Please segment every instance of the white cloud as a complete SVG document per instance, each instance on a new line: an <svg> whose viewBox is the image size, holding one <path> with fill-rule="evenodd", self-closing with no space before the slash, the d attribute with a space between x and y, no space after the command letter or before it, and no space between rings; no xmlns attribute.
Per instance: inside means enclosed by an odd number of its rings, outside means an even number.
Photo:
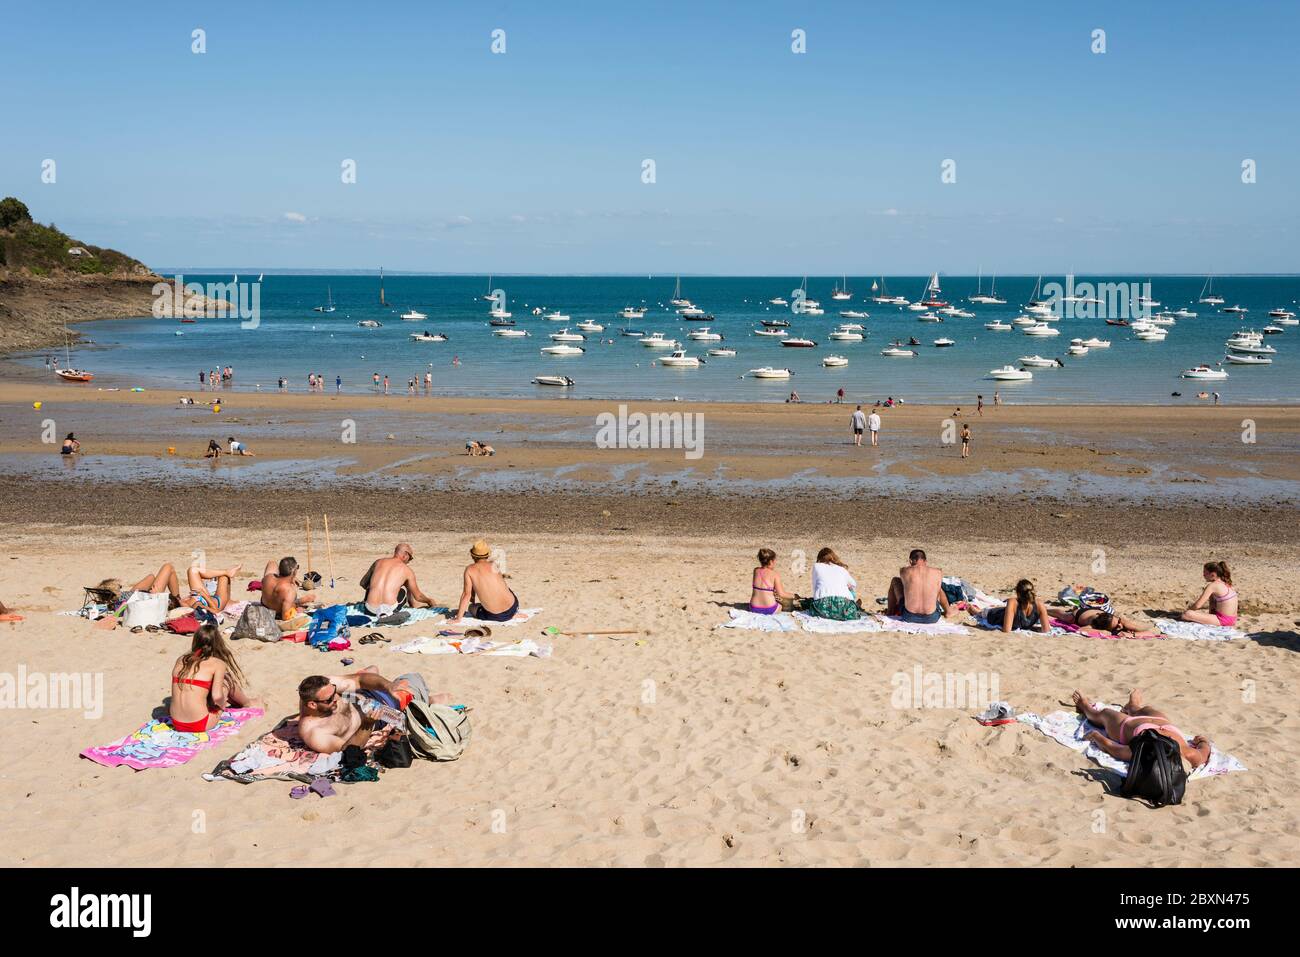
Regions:
<svg viewBox="0 0 1300 957"><path fill-rule="evenodd" d="M284 219L297 223L303 223L307 222L307 217L303 214L291 211L284 213Z"/></svg>
<svg viewBox="0 0 1300 957"><path fill-rule="evenodd" d="M473 221L470 217L463 215L459 215L445 222L445 228L451 229L456 228L462 228L471 225Z"/></svg>

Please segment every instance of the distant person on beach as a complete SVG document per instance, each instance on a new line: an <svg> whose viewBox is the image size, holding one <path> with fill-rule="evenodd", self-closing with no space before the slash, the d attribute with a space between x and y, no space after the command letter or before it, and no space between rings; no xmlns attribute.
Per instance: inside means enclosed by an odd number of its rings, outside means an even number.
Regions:
<svg viewBox="0 0 1300 957"><path fill-rule="evenodd" d="M75 434L70 432L65 438L62 444L61 451L61 455L71 455L79 453L81 447L80 442L76 439Z"/></svg>
<svg viewBox="0 0 1300 957"><path fill-rule="evenodd" d="M373 385L377 390L380 385L380 375L377 371L372 374Z"/></svg>
<svg viewBox="0 0 1300 957"><path fill-rule="evenodd" d="M1224 561L1211 561L1203 565L1203 578L1206 584L1197 600L1182 613L1181 619L1185 621L1218 626L1230 627L1236 624L1238 615L1239 597L1233 585L1230 569Z"/></svg>
<svg viewBox="0 0 1300 957"><path fill-rule="evenodd" d="M490 559L491 553L487 543L481 539L474 542L470 550L471 564L465 568L463 576L463 590L456 613L449 621L458 622L467 616L479 620L498 622L510 621L518 611L519 601L507 584L504 577Z"/></svg>
<svg viewBox="0 0 1300 957"><path fill-rule="evenodd" d="M426 371L424 375L424 389L426 393L431 392L432 379L432 375L431 371Z"/></svg>
<svg viewBox="0 0 1300 957"><path fill-rule="evenodd" d="M466 454L473 456L491 456L495 455L495 449L490 445L477 440L471 440L466 443Z"/></svg>
<svg viewBox="0 0 1300 957"><path fill-rule="evenodd" d="M868 429L870 433L870 443L872 447L878 447L879 441L878 437L881 426L881 416L874 408L868 417L867 422Z"/></svg>
<svg viewBox="0 0 1300 957"><path fill-rule="evenodd" d="M222 453L221 445L215 439L211 439L203 456L210 459L219 458Z"/></svg>
<svg viewBox="0 0 1300 957"><path fill-rule="evenodd" d="M1107 597L1101 596L1105 603L1055 604L1048 606L1049 613L1057 619L1081 629L1142 638L1162 636L1160 632L1146 627L1139 621L1125 618L1118 613L1108 609L1112 607ZM1083 584L1073 584L1070 589L1077 595L1083 595L1089 591Z"/></svg>
<svg viewBox="0 0 1300 957"><path fill-rule="evenodd" d="M761 548L757 554L758 565L753 571L751 581L751 596L748 607L750 612L766 615L774 614L781 609L781 600L793 602L797 596L785 591L778 574L775 569L776 553L770 548Z"/></svg>
<svg viewBox="0 0 1300 957"><path fill-rule="evenodd" d="M211 730L218 721L222 710L229 706L242 707L256 706L255 699L250 698L246 690L246 680L233 654L215 623L208 622L201 625L194 634L190 650L177 659L172 669L169 711L172 726L177 732L199 733Z"/></svg>
<svg viewBox="0 0 1300 957"><path fill-rule="evenodd" d="M830 547L823 547L818 553L812 572L813 596L808 605L808 612L813 615L831 620L854 620L863 617L864 612L856 592L857 584L847 567Z"/></svg>
<svg viewBox="0 0 1300 957"><path fill-rule="evenodd" d="M1037 597L1033 583L1027 579L1022 579L1016 584L1014 593L1005 606L990 610L985 617L989 625L1000 629L1004 632L1032 630L1045 633L1050 630L1050 616L1044 602Z"/></svg>
<svg viewBox="0 0 1300 957"><path fill-rule="evenodd" d="M308 625L309 621L304 611L299 607L301 603L314 601L317 597L313 592L299 593L296 577L299 566L295 558L288 556L276 562L272 560L267 563L261 583L260 603L274 612L281 631L296 631Z"/></svg>
<svg viewBox="0 0 1300 957"><path fill-rule="evenodd" d="M251 453L243 443L232 437L228 437L229 449L229 454L233 455L253 457L254 453Z"/></svg>
<svg viewBox="0 0 1300 957"><path fill-rule="evenodd" d="M403 674L392 680L383 677L374 670L365 670L341 676L311 676L303 680L298 687L299 704L298 731L305 745L320 754L333 754L355 745L370 753L383 747L393 732L388 724L380 724L363 712L356 702L365 698L374 704L401 711L415 698L425 703L448 703L451 697L444 694L430 696L424 677L416 673Z"/></svg>
<svg viewBox="0 0 1300 957"><path fill-rule="evenodd" d="M1118 760L1129 761L1133 758L1131 743L1140 733L1151 730L1176 742L1181 756L1194 770L1209 761L1212 753L1211 744L1204 736L1196 736L1189 742L1163 711L1144 704L1144 698L1140 690L1135 689L1130 693L1128 703L1121 709L1101 708L1087 700L1079 691L1074 691L1071 696L1074 706L1081 716L1104 730L1091 732L1085 737L1088 741Z"/></svg>
<svg viewBox="0 0 1300 957"><path fill-rule="evenodd" d="M843 404L845 395L843 387L841 387L837 390L836 397L837 404Z"/></svg>
<svg viewBox="0 0 1300 957"><path fill-rule="evenodd" d="M1217 407L1220 403L1220 395L1217 391L1213 391L1213 404Z"/></svg>
<svg viewBox="0 0 1300 957"><path fill-rule="evenodd" d="M432 608L436 602L420 590L414 572L408 565L414 560L413 547L406 543L400 543L395 548L392 556L375 560L359 583L366 591L364 602L367 610L376 617L383 617L403 608L420 604Z"/></svg>
<svg viewBox="0 0 1300 957"><path fill-rule="evenodd" d="M866 426L867 419L861 409L861 405L858 405L855 410L851 418L851 422L853 433L855 447L860 447L864 430Z"/></svg>
<svg viewBox="0 0 1300 957"><path fill-rule="evenodd" d="M1001 402L1000 390L995 390L994 397L994 404L995 408L1000 406L1002 403Z"/></svg>
<svg viewBox="0 0 1300 957"><path fill-rule="evenodd" d="M390 383L389 376L385 375L383 378L383 392L386 396L390 394Z"/></svg>
<svg viewBox="0 0 1300 957"><path fill-rule="evenodd" d="M206 381L206 372L200 369L198 376L199 383L202 389Z"/></svg>
<svg viewBox="0 0 1300 957"><path fill-rule="evenodd" d="M982 395L977 395L977 415L982 416L983 412L984 402Z"/></svg>
<svg viewBox="0 0 1300 957"><path fill-rule="evenodd" d="M960 432L961 446L961 458L965 459L969 458L971 437L971 430L968 423L964 423Z"/></svg>
<svg viewBox="0 0 1300 957"><path fill-rule="evenodd" d="M340 375L336 375L336 394L341 394L341 389L342 381Z"/></svg>
<svg viewBox="0 0 1300 957"><path fill-rule="evenodd" d="M886 614L899 618L908 623L925 624L936 623L949 614L950 610L948 599L942 588L942 570L928 565L926 553L918 548L909 552L909 564L900 569L898 575L891 580L887 599Z"/></svg>

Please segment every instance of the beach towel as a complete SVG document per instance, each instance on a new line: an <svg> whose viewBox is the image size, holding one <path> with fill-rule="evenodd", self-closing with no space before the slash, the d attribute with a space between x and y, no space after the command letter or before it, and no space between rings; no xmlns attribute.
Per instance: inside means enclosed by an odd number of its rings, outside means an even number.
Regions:
<svg viewBox="0 0 1300 957"><path fill-rule="evenodd" d="M940 621L932 623L918 623L906 622L901 619L884 615L875 616L882 624L881 631L898 632L909 634L940 635L969 634L969 630L965 626L947 621Z"/></svg>
<svg viewBox="0 0 1300 957"><path fill-rule="evenodd" d="M879 614L871 614L855 620L841 621L826 619L800 612L785 613L781 612L771 615L763 615L733 608L729 612L729 620L716 627L769 632L800 631L821 634L853 634L895 632L910 634L969 634L968 629L961 625L943 621L931 624L915 624Z"/></svg>
<svg viewBox="0 0 1300 957"><path fill-rule="evenodd" d="M1098 629L1088 628L1082 628L1069 621L1054 618L1051 619L1052 633L1075 634L1085 637L1103 639L1136 639L1143 640L1160 639L1161 635L1151 634L1115 633Z"/></svg>
<svg viewBox="0 0 1300 957"><path fill-rule="evenodd" d="M247 784L268 780L291 780L309 783L316 777L326 774L338 767L342 756L341 752L328 755L322 755L306 747L298 734L298 717L293 715L280 720L276 727L247 745L231 758L219 762L212 771L203 775L206 781L229 780Z"/></svg>
<svg viewBox="0 0 1300 957"><path fill-rule="evenodd" d="M824 634L847 634L879 632L885 630L878 616L868 615L855 619L842 621L823 618L796 611L790 615L803 631Z"/></svg>
<svg viewBox="0 0 1300 957"><path fill-rule="evenodd" d="M468 616L456 623L456 627L464 626L469 627L476 626L485 626L493 628L517 626L528 622L542 611L542 608L519 609L514 617L506 621L501 622L475 619Z"/></svg>
<svg viewBox="0 0 1300 957"><path fill-rule="evenodd" d="M1089 732L1102 730L1089 722L1076 712L1061 710L1042 716L1032 712L1024 712L1017 715L1017 720L1034 728L1056 741L1082 754L1099 765L1114 771L1122 777L1128 774L1128 762L1116 759L1085 739ZM1210 760L1187 776L1189 780L1217 776L1231 772L1249 770L1238 759L1220 751L1212 743ZM1104 708L1111 706L1098 703L1097 707Z"/></svg>
<svg viewBox="0 0 1300 957"><path fill-rule="evenodd" d="M168 719L146 721L139 729L108 745L84 749L80 755L106 767L123 765L139 770L180 766L188 762L200 751L236 734L243 724L264 714L261 708L236 708L223 710L215 727L205 732L177 732Z"/></svg>
<svg viewBox="0 0 1300 957"><path fill-rule="evenodd" d="M770 615L766 615L735 608L728 610L729 619L716 627L721 628L777 632L792 632L801 630L790 613L780 612Z"/></svg>
<svg viewBox="0 0 1300 957"><path fill-rule="evenodd" d="M447 606L436 606L429 608L404 607L397 613L404 619L399 623L387 624L381 627L402 627L449 615L451 611ZM347 622L350 627L373 626L380 616L373 615L365 606L363 601L347 605Z"/></svg>
<svg viewBox="0 0 1300 957"><path fill-rule="evenodd" d="M482 638L440 636L436 637L420 637L400 645L394 646L389 650L411 654L438 655L451 654L546 658L551 656L554 647L549 644L539 644L530 638L515 642L498 642Z"/></svg>
<svg viewBox="0 0 1300 957"><path fill-rule="evenodd" d="M1154 618L1153 622L1155 627L1168 637L1189 640L1226 641L1245 638L1245 633L1232 627L1215 626L1166 618Z"/></svg>

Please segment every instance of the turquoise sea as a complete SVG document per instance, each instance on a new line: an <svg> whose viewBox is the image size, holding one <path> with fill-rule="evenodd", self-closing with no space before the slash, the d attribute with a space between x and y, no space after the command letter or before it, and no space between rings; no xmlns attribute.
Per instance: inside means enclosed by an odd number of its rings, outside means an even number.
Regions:
<svg viewBox="0 0 1300 957"><path fill-rule="evenodd" d="M370 392L373 372L391 377L393 393L405 394L408 378L432 371L434 393L461 396L526 396L743 401L780 401L794 388L805 401L829 399L842 386L850 400L898 397L911 401L969 403L1000 388L1006 402L1185 404L1206 388L1232 403L1293 403L1300 400L1300 326L1265 338L1278 351L1269 367L1228 366L1228 380L1207 383L1178 377L1183 369L1224 359L1224 340L1239 329L1264 329L1269 309L1283 307L1299 313L1300 277L1215 277L1213 291L1249 310L1244 316L1223 314L1220 306L1199 304L1205 277L1076 276L1074 282L1149 282L1160 312L1185 306L1199 315L1177 320L1164 342L1143 342L1098 318L1062 318L1059 337L1045 339L984 329L988 320L1012 320L1031 297L1038 276L996 277L996 291L1007 305L973 305L966 301L980 283L987 292L991 277L940 275L942 298L976 315L927 324L906 308L869 302L874 277L848 276L851 301L831 300L841 277L808 277L807 295L820 301L824 316L795 315L768 299L792 296L804 277L681 277L681 294L715 317L711 323L683 321L670 305L676 277L534 277L439 276L389 275L384 280L388 309L379 306L379 275L268 275L260 283L260 323L251 330L232 320L202 319L192 324L155 318L90 323L78 328L94 344L73 349L72 363L96 372L96 383L198 390L198 371L233 365L235 389L271 391L280 375L288 378L291 391L305 391L308 373L323 373L330 392L341 375L344 393ZM703 325L725 336L725 343L683 341L688 353L708 360L698 369L673 369L656 364L658 353L619 333L625 326L678 338ZM549 335L567 325L532 315L533 308L560 309L576 322L591 319L605 325L604 333L590 333L583 355L562 358L540 355ZM1032 354L1063 358L1064 368L1035 370L1031 383L996 383L987 372ZM488 288L504 290L512 316L528 338L496 338L488 324ZM790 332L817 341L816 349L794 349L752 334L762 319L789 318ZM928 277L883 277L890 293L920 299ZM832 342L826 334L845 321L861 321L868 335L861 343ZM1065 354L1071 337L1109 339L1112 347L1075 358ZM914 336L921 341L916 358L885 358L881 349ZM564 374L577 382L573 389L544 388L530 382L538 374ZM791 380L757 380L744 374L762 365L790 368ZM616 314L626 305L649 307L644 320L623 320ZM446 343L412 342L409 335L425 330L446 334ZM232 275L185 274L185 282L230 282ZM849 358L847 368L824 368L820 360L829 353ZM708 359L708 347L735 347L737 357ZM410 308L429 315L425 321L400 321L399 315ZM311 311L332 295L337 311L327 315ZM868 319L843 320L840 310L866 311ZM938 337L954 339L951 349L932 346ZM43 366L41 355L27 355L19 361ZM382 322L382 328L358 327L367 318ZM1042 279L1065 284L1060 275Z"/></svg>

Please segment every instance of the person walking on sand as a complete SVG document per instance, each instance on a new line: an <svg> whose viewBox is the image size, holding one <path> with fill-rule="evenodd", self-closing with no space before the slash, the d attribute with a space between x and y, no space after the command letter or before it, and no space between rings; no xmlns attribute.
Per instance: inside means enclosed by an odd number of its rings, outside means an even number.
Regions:
<svg viewBox="0 0 1300 957"><path fill-rule="evenodd" d="M977 396L977 414L982 417L984 404L983 398L982 394Z"/></svg>
<svg viewBox="0 0 1300 957"><path fill-rule="evenodd" d="M861 447L862 437L866 424L866 417L862 410L861 405L858 405L855 410L851 418L853 434L853 439L855 447Z"/></svg>
<svg viewBox="0 0 1300 957"><path fill-rule="evenodd" d="M995 389L994 398L994 404L995 408L1000 407L1001 403L1000 391Z"/></svg>
<svg viewBox="0 0 1300 957"><path fill-rule="evenodd" d="M845 395L843 387L840 387L837 391L836 397L837 404L843 404Z"/></svg>
<svg viewBox="0 0 1300 957"><path fill-rule="evenodd" d="M969 423L963 423L962 429L960 434L961 442L961 458L965 459L969 458L970 452L971 431Z"/></svg>
<svg viewBox="0 0 1300 957"><path fill-rule="evenodd" d="M867 426L870 433L870 443L872 447L878 447L878 436L881 425L881 417L874 407L867 419Z"/></svg>
<svg viewBox="0 0 1300 957"><path fill-rule="evenodd" d="M390 380L388 375L384 375L383 380L383 391L384 395L390 395Z"/></svg>

